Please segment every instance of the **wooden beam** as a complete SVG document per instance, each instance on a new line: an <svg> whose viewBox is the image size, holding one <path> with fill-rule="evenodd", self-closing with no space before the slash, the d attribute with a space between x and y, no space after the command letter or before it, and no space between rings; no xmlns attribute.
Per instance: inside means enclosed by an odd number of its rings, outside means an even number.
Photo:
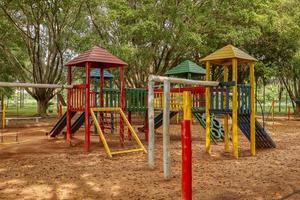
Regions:
<svg viewBox="0 0 300 200"><path fill-rule="evenodd" d="M250 112L251 110L250 117L250 134L251 150L251 154L253 157L256 153L255 129L255 82L254 67L254 63L251 63L250 66Z"/></svg>
<svg viewBox="0 0 300 200"><path fill-rule="evenodd" d="M229 152L229 128L228 121L229 117L228 114L225 114L224 119L224 150L225 152ZM223 66L224 70L224 82L227 82L228 80L228 66L226 65ZM224 98L224 104L226 108L227 101L229 101L229 95L228 97L226 92Z"/></svg>
<svg viewBox="0 0 300 200"><path fill-rule="evenodd" d="M210 94L210 89L208 86L206 89L205 97L205 101L206 107L205 105L206 121L206 129L205 149L207 153L210 153L211 149L210 148L210 122L211 119L210 114ZM206 61L206 82L210 81L211 66L209 61Z"/></svg>
<svg viewBox="0 0 300 200"><path fill-rule="evenodd" d="M166 80L170 81L170 83L186 84L189 85L198 85L210 87L217 86L219 85L219 82L215 81L203 81L191 80L179 78L175 78L171 77L160 76L150 75L149 77L149 81L162 82L162 83Z"/></svg>
<svg viewBox="0 0 300 200"><path fill-rule="evenodd" d="M11 82L0 82L0 87L9 87L26 88L24 87L29 88L43 88L66 89L73 88L73 85L67 85L51 84L41 84L27 83Z"/></svg>
<svg viewBox="0 0 300 200"><path fill-rule="evenodd" d="M237 126L238 110L237 91L237 84L234 87L233 85L232 98L232 134L233 152L233 156L236 158L238 158L238 130ZM234 81L237 83L237 59L235 58L233 59L232 60L232 81Z"/></svg>

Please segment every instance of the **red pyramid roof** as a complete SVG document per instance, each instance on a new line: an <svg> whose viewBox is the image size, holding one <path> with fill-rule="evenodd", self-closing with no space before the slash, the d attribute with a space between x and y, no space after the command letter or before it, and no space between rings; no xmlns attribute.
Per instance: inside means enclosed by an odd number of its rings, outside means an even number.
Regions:
<svg viewBox="0 0 300 200"><path fill-rule="evenodd" d="M90 62L92 63L92 67L108 67L106 68L113 67L118 67L122 66L127 65L127 63L115 56L108 52L107 50L97 46L94 47L82 53L71 60L65 65L68 66L79 66L84 67L86 62Z"/></svg>

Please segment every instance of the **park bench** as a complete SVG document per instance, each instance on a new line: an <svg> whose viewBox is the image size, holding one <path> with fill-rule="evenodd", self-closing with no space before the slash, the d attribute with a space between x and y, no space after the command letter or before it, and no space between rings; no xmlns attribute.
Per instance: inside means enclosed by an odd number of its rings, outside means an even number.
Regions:
<svg viewBox="0 0 300 200"><path fill-rule="evenodd" d="M7 127L9 125L9 121L12 120L35 120L36 123L38 123L41 118L42 117L8 117L10 118L5 118L6 124Z"/></svg>

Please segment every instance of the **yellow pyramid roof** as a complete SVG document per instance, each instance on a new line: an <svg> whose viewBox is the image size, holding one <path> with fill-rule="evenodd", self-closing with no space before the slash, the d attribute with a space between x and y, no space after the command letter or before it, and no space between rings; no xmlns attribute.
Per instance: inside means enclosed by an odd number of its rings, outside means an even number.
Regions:
<svg viewBox="0 0 300 200"><path fill-rule="evenodd" d="M238 62L243 63L255 62L258 60L248 54L237 48L232 45L228 45L214 52L202 59L200 60L203 61L211 61L211 63L218 64L226 63L231 62L229 59L236 58L238 59Z"/></svg>

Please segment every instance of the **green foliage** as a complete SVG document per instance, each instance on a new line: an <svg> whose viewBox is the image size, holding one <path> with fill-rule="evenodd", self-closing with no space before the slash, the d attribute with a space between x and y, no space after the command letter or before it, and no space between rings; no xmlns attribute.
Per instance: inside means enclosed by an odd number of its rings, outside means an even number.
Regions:
<svg viewBox="0 0 300 200"><path fill-rule="evenodd" d="M300 98L300 38L300 8L298 0L203 0L199 1L183 0L179 1L169 0L154 1L150 0L95 0L85 1L79 0L73 1L69 0L63 1L54 0L46 1L1 1L0 24L0 52L5 57L1 61L11 66L17 73L12 74L13 79L26 80L32 82L55 83L64 81L63 62L69 59L76 54L97 45L102 46L121 58L129 64L126 70L126 79L128 87L142 87L146 86L148 74L163 74L170 68L187 59L200 63L199 59L204 56L227 44L232 44L248 52L259 60L256 66L256 76L259 84L267 84L276 81L285 86L292 99ZM239 75L240 82L248 78L248 71L246 67L240 67ZM50 55L56 55L53 64L46 64ZM220 69L214 69L214 76L217 80L221 75ZM40 27L46 27L47 32L46 37L42 33ZM54 75L44 78L39 73L39 68L43 75L50 74ZM80 69L76 78L81 79ZM32 94L39 99L41 95ZM38 53L30 48L39 49ZM27 34L34 38L33 42ZM50 97L54 94L50 92L48 96ZM115 75L119 75L115 69ZM4 70L8 74L9 70Z"/></svg>

